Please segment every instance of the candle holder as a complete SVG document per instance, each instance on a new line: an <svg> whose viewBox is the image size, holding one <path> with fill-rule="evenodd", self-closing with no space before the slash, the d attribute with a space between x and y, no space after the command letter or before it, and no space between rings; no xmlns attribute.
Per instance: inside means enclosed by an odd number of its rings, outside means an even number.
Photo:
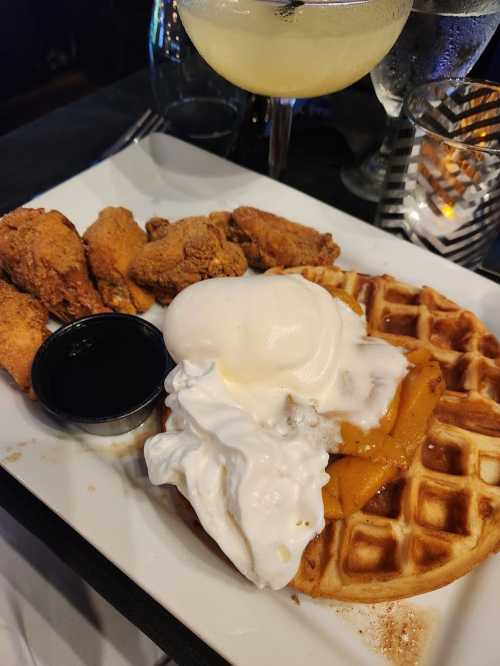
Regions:
<svg viewBox="0 0 500 666"><path fill-rule="evenodd" d="M391 154L382 197L378 207L376 224L461 265L474 269L478 267L500 230L500 86L487 82L464 79L447 79L418 86L406 98L396 140Z"/></svg>

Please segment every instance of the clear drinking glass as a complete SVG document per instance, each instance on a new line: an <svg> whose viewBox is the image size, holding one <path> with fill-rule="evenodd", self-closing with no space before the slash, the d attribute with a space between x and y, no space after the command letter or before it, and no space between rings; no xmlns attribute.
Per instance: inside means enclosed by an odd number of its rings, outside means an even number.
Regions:
<svg viewBox="0 0 500 666"><path fill-rule="evenodd" d="M500 86L480 81L448 79L421 85L409 94L404 105L404 116L408 119L401 122L396 142L389 160L383 195L379 204L376 223L383 228L400 234L407 239L451 260L471 268L477 267L489 249L500 229Z"/></svg>
<svg viewBox="0 0 500 666"><path fill-rule="evenodd" d="M348 189L365 200L378 201L382 190L388 157L398 124L398 120L405 95L416 86L422 83L443 78L465 77L476 63L491 39L500 22L500 0L415 0L412 12L399 38L387 56L373 69L371 76L377 96L387 112L387 128L385 140L378 151L363 161L361 165L342 170L342 180Z"/></svg>
<svg viewBox="0 0 500 666"><path fill-rule="evenodd" d="M166 132L222 156L228 156L235 143L244 115L248 99L248 94L219 75L201 58L185 31L178 15L176 0L155 0L150 24L149 51L152 85L158 111L166 120Z"/></svg>
<svg viewBox="0 0 500 666"><path fill-rule="evenodd" d="M197 50L219 74L245 90L272 98L272 127L269 158L271 176L278 177L285 165L294 102L296 98L319 96L343 89L362 77L389 51L399 35L409 14L412 0L226 0L177 0L182 21Z"/></svg>

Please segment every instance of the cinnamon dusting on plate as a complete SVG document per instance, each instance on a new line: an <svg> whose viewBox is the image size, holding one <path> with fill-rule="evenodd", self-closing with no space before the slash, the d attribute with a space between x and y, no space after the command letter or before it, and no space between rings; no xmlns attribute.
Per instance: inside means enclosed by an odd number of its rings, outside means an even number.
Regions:
<svg viewBox="0 0 500 666"><path fill-rule="evenodd" d="M336 614L355 627L356 632L366 645L371 649L384 657L391 666L421 666L430 641L432 627L435 623L437 614L434 610L405 602L391 602L365 606L359 605L334 607Z"/></svg>
<svg viewBox="0 0 500 666"><path fill-rule="evenodd" d="M13 452L8 455L0 460L0 463L3 464L15 463L16 462L22 457L22 453L18 452Z"/></svg>

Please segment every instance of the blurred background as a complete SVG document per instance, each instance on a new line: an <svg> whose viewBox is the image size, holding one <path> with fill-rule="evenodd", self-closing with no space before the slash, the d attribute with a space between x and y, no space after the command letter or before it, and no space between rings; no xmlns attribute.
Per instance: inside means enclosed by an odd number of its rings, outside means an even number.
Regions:
<svg viewBox="0 0 500 666"><path fill-rule="evenodd" d="M149 18L152 4L151 0L55 0L45 3L34 0L18 0L10 3L4 2L0 24L0 136L53 110L147 66L147 38ZM500 81L500 36L498 32L471 74L476 77ZM356 85L360 87L371 87L368 77Z"/></svg>
<svg viewBox="0 0 500 666"><path fill-rule="evenodd" d="M47 3L36 0L16 0L16 2L2 2L0 26L0 134L4 134L32 120L130 74L147 65L147 36L152 0L51 0Z"/></svg>

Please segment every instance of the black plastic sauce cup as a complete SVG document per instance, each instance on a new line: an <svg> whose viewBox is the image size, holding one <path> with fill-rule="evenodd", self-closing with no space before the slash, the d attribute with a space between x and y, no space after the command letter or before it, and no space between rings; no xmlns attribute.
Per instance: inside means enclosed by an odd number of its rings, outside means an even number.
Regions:
<svg viewBox="0 0 500 666"><path fill-rule="evenodd" d="M47 411L59 420L74 423L90 433L100 435L117 435L131 430L139 425L149 416L162 390L167 373L175 365L166 349L162 334L158 328L138 317L114 313L106 313L86 317L61 327L44 342L36 354L32 368L32 384L39 401Z"/></svg>

